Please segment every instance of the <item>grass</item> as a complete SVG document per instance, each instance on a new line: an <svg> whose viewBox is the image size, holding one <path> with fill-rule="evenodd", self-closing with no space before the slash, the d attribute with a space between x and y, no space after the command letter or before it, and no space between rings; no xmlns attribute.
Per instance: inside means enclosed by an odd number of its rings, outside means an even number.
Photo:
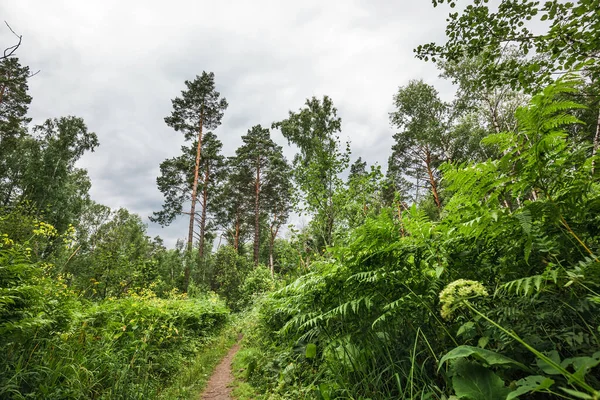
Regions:
<svg viewBox="0 0 600 400"><path fill-rule="evenodd" d="M236 400L260 400L266 398L258 393L256 389L247 381L248 375L248 364L246 354L254 351L257 349L250 348L248 349L241 349L236 355L233 360L232 366L234 378L234 382L232 394Z"/></svg>

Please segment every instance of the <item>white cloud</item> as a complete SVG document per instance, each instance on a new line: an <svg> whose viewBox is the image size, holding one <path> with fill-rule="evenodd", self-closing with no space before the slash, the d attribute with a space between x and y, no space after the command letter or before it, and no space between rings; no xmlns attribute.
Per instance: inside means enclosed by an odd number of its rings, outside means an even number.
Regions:
<svg viewBox="0 0 600 400"><path fill-rule="evenodd" d="M259 123L266 126L287 116L288 110L298 110L309 96L330 95L343 121L342 139L351 139L354 158L358 157L385 165L390 152L393 133L387 122L394 92L410 79L422 78L438 87L443 96L449 96L451 86L439 80L434 66L415 59L412 49L421 43L443 40L446 10L433 8L428 1L355 0L287 2L271 0L238 1L139 1L13 0L0 4L1 15L25 38L18 54L24 63L42 71L29 82L33 101L30 111L35 122L63 115L80 115L99 136L101 146L95 153L86 155L81 163L91 175L93 199L112 207L124 206L146 218L152 211L160 208L162 197L155 184L159 162L178 154L182 138L164 124L163 118L170 113L171 99L181 93L184 79L192 79L203 70L215 72L217 87L230 103L221 127L215 131L223 142L226 155L232 155L249 127ZM149 234L161 234L169 244L186 235L186 221L163 230L150 223ZM5 29L0 34L0 43L10 43L11 39ZM285 141L276 133L275 137L285 147Z"/></svg>

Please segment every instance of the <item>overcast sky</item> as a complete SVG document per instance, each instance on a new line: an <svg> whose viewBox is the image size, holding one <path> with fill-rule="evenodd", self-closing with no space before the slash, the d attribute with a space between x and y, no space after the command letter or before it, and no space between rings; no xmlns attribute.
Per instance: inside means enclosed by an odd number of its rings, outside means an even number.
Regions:
<svg viewBox="0 0 600 400"><path fill-rule="evenodd" d="M426 42L443 41L447 7L433 8L429 0L320 0L288 1L278 0L228 1L174 0L168 1L106 0L102 1L56 0L5 0L0 3L0 20L6 20L24 39L18 54L23 64L41 72L30 80L30 93L34 98L29 112L35 124L47 118L74 115L84 118L90 130L97 133L101 147L84 157L78 165L87 169L92 181L91 195L94 200L114 208L125 207L143 217L151 236L161 235L169 245L188 235L185 217L166 229L149 222L147 216L161 208L162 196L155 183L161 160L178 155L183 136L167 127L163 119L171 112L171 99L179 95L186 79L191 80L204 70L214 72L217 88L230 104L222 124L215 132L224 144L224 155L232 155L241 142L240 138L252 125L270 126L272 122L285 118L289 110L298 110L308 97L330 95L342 119L342 139L351 141L352 160L360 156L371 164L377 162L384 167L391 150L393 132L388 121L394 92L411 79L423 79L436 87L445 99L451 96L452 86L438 78L434 65L414 59L413 48ZM6 27L0 27L0 43L3 48L14 43ZM289 159L294 153L278 133L274 131L274 139L283 146Z"/></svg>

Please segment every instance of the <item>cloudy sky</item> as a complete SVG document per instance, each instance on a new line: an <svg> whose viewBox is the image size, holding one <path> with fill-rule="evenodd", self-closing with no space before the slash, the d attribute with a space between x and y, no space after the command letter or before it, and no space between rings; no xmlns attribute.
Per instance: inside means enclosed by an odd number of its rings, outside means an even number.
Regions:
<svg viewBox="0 0 600 400"><path fill-rule="evenodd" d="M161 207L162 197L155 184L160 162L178 154L183 137L166 126L163 120L171 111L171 99L179 95L186 79L192 79L204 70L214 72L217 88L229 103L222 125L215 131L223 142L225 155L232 155L249 127L259 123L267 126L286 117L289 110L298 110L308 97L330 95L342 119L342 140L350 140L353 160L358 157L385 165L391 150L393 132L388 121L394 92L411 79L422 79L436 86L444 98L451 96L452 86L438 78L438 72L433 65L415 59L412 49L422 43L443 40L447 7L433 8L429 0L318 0L290 1L274 0L232 1L173 0L169 1L107 0L101 1L55 0L5 0L0 3L0 20L6 20L24 39L17 55L34 71L41 70L30 82L30 92L33 97L30 113L36 124L50 117L73 115L83 117L91 131L97 132L101 145L96 152L84 156L79 165L88 169L92 182L91 194L94 200L114 208L125 207L145 218L151 236L160 234L169 245L186 236L187 228L184 218L166 229L151 223L146 217ZM14 39L5 27L0 27L0 46L7 47ZM286 148L286 155L291 158L293 151L278 133L274 131L274 139Z"/></svg>

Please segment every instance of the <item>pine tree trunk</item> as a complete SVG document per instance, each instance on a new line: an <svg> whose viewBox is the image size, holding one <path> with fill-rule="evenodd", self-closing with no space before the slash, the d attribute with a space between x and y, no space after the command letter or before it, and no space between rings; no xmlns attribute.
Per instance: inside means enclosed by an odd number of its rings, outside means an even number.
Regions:
<svg viewBox="0 0 600 400"><path fill-rule="evenodd" d="M204 181L202 199L202 208L203 206L200 224L200 230L199 257L202 261L204 253L205 231L206 227L207 209L207 197L208 195L207 190L210 174L210 168L208 164L207 164Z"/></svg>
<svg viewBox="0 0 600 400"><path fill-rule="evenodd" d="M193 239L195 216L195 209L197 198L197 191L199 175L199 169L202 145L203 127L203 107L201 110L198 135L198 140L195 164L194 177L192 188L190 215L188 234L187 252L191 252L193 245ZM189 284L190 274L190 267L189 262L186 262L184 273L184 284L183 291L186 292Z"/></svg>
<svg viewBox="0 0 600 400"><path fill-rule="evenodd" d="M254 261L255 267L258 266L259 256L260 227L259 226L259 208L260 186L260 156L257 156L256 165L256 171L255 194L255 218L254 241Z"/></svg>
<svg viewBox="0 0 600 400"><path fill-rule="evenodd" d="M233 246L237 253L238 251L239 246L240 226L239 215L239 211L237 211L236 214L235 230L234 237L234 241Z"/></svg>

